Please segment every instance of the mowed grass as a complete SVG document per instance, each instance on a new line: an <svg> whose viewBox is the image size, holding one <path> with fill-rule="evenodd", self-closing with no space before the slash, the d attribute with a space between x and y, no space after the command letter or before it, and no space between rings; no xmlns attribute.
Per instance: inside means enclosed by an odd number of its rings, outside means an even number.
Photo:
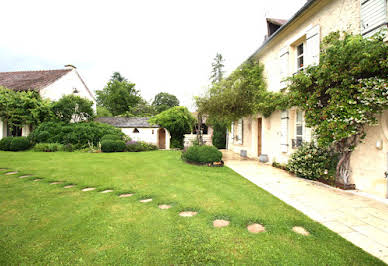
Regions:
<svg viewBox="0 0 388 266"><path fill-rule="evenodd" d="M383 265L383 263L253 184L226 167L222 168L201 167L187 164L180 160L180 153L175 151L154 151L156 152L102 154L74 153L0 152L0 168L19 171L17 175L4 175L5 171L0 171L0 264L145 264L158 265L185 264L330 265ZM265 226L267 232L256 234L248 233L246 226L255 221ZM224 228L213 228L212 221L218 218L230 220L231 224ZM298 235L291 230L293 226L302 226L310 232L310 236ZM179 217L179 212L184 210L198 211L198 215L191 217ZM167 210L159 210L158 204L170 203L173 207ZM119 198L118 194L128 192L135 193L131 198ZM96 187L96 191L80 192L84 187ZM140 204L139 199L152 198L152 202ZM28 173L35 176L22 179L16 177ZM98 192L106 189L114 189L112 193L103 194ZM51 181L63 181L62 185L49 185ZM64 189L65 184L76 184L74 188ZM37 177L44 179L37 182L32 181Z"/></svg>

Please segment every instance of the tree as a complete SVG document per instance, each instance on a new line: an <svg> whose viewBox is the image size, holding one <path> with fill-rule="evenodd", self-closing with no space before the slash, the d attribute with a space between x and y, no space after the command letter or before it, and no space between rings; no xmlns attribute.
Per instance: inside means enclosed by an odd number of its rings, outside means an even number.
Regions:
<svg viewBox="0 0 388 266"><path fill-rule="evenodd" d="M65 95L60 99L56 102L54 102L52 106L52 110L57 120L67 123L69 123L73 120L74 122L87 121L92 120L94 117L93 102L79 96L71 95Z"/></svg>
<svg viewBox="0 0 388 266"><path fill-rule="evenodd" d="M212 67L212 69L210 79L213 84L216 83L220 82L223 78L224 72L223 70L224 66L224 60L221 54L219 53L218 52L213 60Z"/></svg>
<svg viewBox="0 0 388 266"><path fill-rule="evenodd" d="M51 103L47 100L43 100L37 92L33 91L17 92L0 86L0 118L5 121L7 121L8 126L11 128L18 127L20 128L26 125L36 126L42 122L52 120L53 114L51 108Z"/></svg>
<svg viewBox="0 0 388 266"><path fill-rule="evenodd" d="M124 77L118 72L114 72L112 75L110 80L112 81L116 81L114 80L121 82L126 81L128 80Z"/></svg>
<svg viewBox="0 0 388 266"><path fill-rule="evenodd" d="M123 114L122 116L129 117L151 117L156 114L155 109L155 108L146 101L147 100L141 99L138 104L134 107L131 107L129 111Z"/></svg>
<svg viewBox="0 0 388 266"><path fill-rule="evenodd" d="M328 35L323 42L323 48L321 52L319 65L310 67L304 71L300 72L289 79L290 83L289 89L291 103L305 111L305 121L307 126L312 128L319 144L325 147L332 147L340 156L336 169L337 180L347 185L351 172L350 165L350 159L352 152L358 144L366 135L365 128L370 125L374 125L378 122L376 115L388 107L388 47L383 41L383 37L377 37L370 39L366 39L359 35L346 34L342 36L337 32Z"/></svg>
<svg viewBox="0 0 388 266"><path fill-rule="evenodd" d="M96 117L111 117L113 116L111 112L106 108L102 106L97 106L97 113Z"/></svg>
<svg viewBox="0 0 388 266"><path fill-rule="evenodd" d="M104 107L115 116L124 114L129 111L139 103L141 99L139 91L135 89L135 84L125 80L121 81L117 80L110 80L103 90L96 91L97 97L97 101L98 105Z"/></svg>
<svg viewBox="0 0 388 266"><path fill-rule="evenodd" d="M165 92L159 92L155 97L152 103L152 105L157 113L160 113L170 108L175 106L179 106L179 101L176 96Z"/></svg>
<svg viewBox="0 0 388 266"><path fill-rule="evenodd" d="M175 106L149 119L149 123L153 124L157 124L166 129L170 132L171 136L171 147L182 148L183 146L184 134L190 133L195 123L195 119L186 107L180 106Z"/></svg>

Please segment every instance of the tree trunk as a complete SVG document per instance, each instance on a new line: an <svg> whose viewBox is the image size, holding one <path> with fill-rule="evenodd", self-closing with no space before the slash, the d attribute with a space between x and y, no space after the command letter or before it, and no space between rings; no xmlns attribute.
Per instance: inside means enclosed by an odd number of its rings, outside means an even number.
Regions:
<svg viewBox="0 0 388 266"><path fill-rule="evenodd" d="M336 173L337 181L345 185L346 185L349 183L350 173L351 175L350 163L350 159L352 152L353 151L347 151L342 153L338 163L336 167Z"/></svg>
<svg viewBox="0 0 388 266"><path fill-rule="evenodd" d="M197 118L198 118L197 133L197 140L199 145L203 145L202 128L202 116L199 112Z"/></svg>

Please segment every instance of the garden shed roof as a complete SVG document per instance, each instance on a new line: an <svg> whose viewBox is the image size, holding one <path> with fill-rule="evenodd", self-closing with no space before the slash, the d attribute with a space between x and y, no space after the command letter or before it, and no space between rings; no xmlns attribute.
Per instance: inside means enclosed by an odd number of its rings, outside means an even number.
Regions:
<svg viewBox="0 0 388 266"><path fill-rule="evenodd" d="M73 69L62 69L58 70L54 70L32 71L28 71L6 72L0 72L0 85L12 90L21 91L26 91L31 90L38 91L43 88L51 84L72 70Z"/></svg>
<svg viewBox="0 0 388 266"><path fill-rule="evenodd" d="M95 122L105 123L108 124L121 128L158 128L161 126L157 125L152 125L148 123L149 118L147 117L100 117L95 119Z"/></svg>

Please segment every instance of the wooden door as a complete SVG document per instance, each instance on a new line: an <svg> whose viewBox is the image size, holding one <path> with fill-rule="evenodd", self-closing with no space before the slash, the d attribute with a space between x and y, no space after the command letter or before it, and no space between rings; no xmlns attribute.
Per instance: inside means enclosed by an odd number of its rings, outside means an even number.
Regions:
<svg viewBox="0 0 388 266"><path fill-rule="evenodd" d="M159 132L159 149L165 149L166 147L165 143L166 135L165 131L162 127L158 132Z"/></svg>
<svg viewBox="0 0 388 266"><path fill-rule="evenodd" d="M258 156L260 156L262 152L262 118L258 118Z"/></svg>

